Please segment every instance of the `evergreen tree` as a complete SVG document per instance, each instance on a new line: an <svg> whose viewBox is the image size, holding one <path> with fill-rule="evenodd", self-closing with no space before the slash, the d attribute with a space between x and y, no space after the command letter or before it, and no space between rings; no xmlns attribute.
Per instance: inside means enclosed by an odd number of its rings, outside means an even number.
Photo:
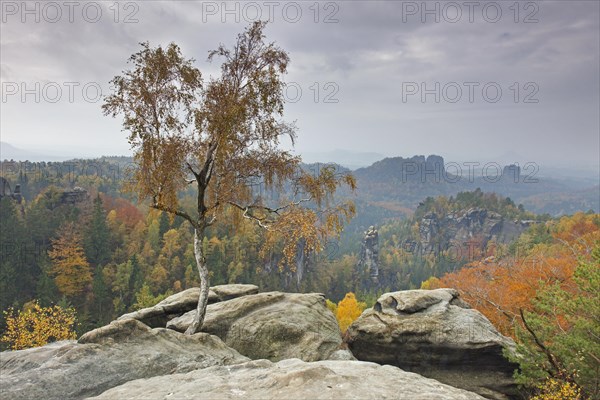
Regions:
<svg viewBox="0 0 600 400"><path fill-rule="evenodd" d="M131 293L133 299L133 295L138 292L141 288L143 284L143 273L140 267L137 256L133 255L129 261L131 264L131 273L129 281L129 293Z"/></svg>
<svg viewBox="0 0 600 400"><path fill-rule="evenodd" d="M43 268L38 280L36 290L37 296L36 296L42 306L47 307L57 303L60 298L60 295L57 287L53 279L49 275L48 271L48 267Z"/></svg>
<svg viewBox="0 0 600 400"><path fill-rule="evenodd" d="M26 299L27 295L32 293L32 286L27 286L36 280L37 276L31 276L31 268L28 267L28 262L31 262L31 258L28 253L33 248L24 235L23 223L19 217L17 208L15 202L11 199L7 197L0 200L0 240L1 247L0 252L0 306L4 309L16 302Z"/></svg>
<svg viewBox="0 0 600 400"><path fill-rule="evenodd" d="M104 280L103 271L103 266L98 265L95 269L95 272L93 277L92 288L94 299L92 306L92 314L91 318L93 323L96 325L101 325L104 323L109 322L112 316L112 307L111 294Z"/></svg>
<svg viewBox="0 0 600 400"><path fill-rule="evenodd" d="M165 212L161 212L160 214L159 223L159 238L163 238L164 234L170 229L170 223L169 218Z"/></svg>
<svg viewBox="0 0 600 400"><path fill-rule="evenodd" d="M84 242L85 253L88 260L93 266L104 265L109 262L111 257L109 243L110 238L109 231L106 221L106 214L103 205L102 200L99 195L94 199L93 206L93 212L91 221L87 230L85 231Z"/></svg>

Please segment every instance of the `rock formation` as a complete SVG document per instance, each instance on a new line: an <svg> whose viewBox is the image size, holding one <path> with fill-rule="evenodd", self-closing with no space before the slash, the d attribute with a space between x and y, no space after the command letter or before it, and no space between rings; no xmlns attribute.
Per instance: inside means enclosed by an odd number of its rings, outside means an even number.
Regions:
<svg viewBox="0 0 600 400"><path fill-rule="evenodd" d="M419 247L421 255L430 254L438 254L442 251L451 250L455 258L472 258L472 251L484 249L491 240L497 243L509 243L514 240L529 227L532 221L513 221L503 218L500 214L480 208L472 208L467 210L440 216L434 212L426 213L419 222Z"/></svg>
<svg viewBox="0 0 600 400"><path fill-rule="evenodd" d="M109 325L89 332L82 336L78 342L68 341L56 342L42 347L1 353L0 362L0 392L5 399L18 400L43 399L47 400L80 399L100 394L106 390L132 380L195 370L217 365L229 365L249 360L225 345L218 337L203 333L190 336L163 328L152 329L137 320L115 321Z"/></svg>
<svg viewBox="0 0 600 400"><path fill-rule="evenodd" d="M424 400L485 400L478 395L446 385L434 380L390 366L381 366L373 363L353 361L323 361L307 363L297 359L289 359L275 363L265 360L252 361L239 365L223 367L214 367L186 373L133 381L107 391L94 399L131 399L148 400L205 398L206 399L229 399L233 398L248 399L375 399Z"/></svg>
<svg viewBox="0 0 600 400"><path fill-rule="evenodd" d="M376 284L379 274L379 243L378 232L374 226L370 226L368 230L366 231L361 248L359 263L359 269L367 271L372 281Z"/></svg>
<svg viewBox="0 0 600 400"><path fill-rule="evenodd" d="M61 204L74 204L85 201L89 196L87 190L80 187L75 187L71 190L66 190L61 193Z"/></svg>
<svg viewBox="0 0 600 400"><path fill-rule="evenodd" d="M196 309L200 293L200 288L191 288L168 297L154 306L147 308L123 315L117 320L134 319L138 320L151 327L165 327L168 321ZM224 301L243 296L258 293L258 286L245 284L231 284L227 285L220 285L211 287L209 291L208 303L212 304L220 301Z"/></svg>
<svg viewBox="0 0 600 400"><path fill-rule="evenodd" d="M443 400L508 399L516 393L511 374L514 367L501 356L503 348L512 351L515 343L499 334L483 316L460 300L456 291L448 289L388 293L380 297L373 309L366 310L347 332L348 349L344 348L336 320L325 304L323 295L273 292L254 294L258 289L252 285L224 285L211 288L211 300L201 334L187 335L175 331L184 331L195 313L198 289L190 289L167 298L155 306L125 315L110 324L86 333L76 341L63 341L32 349L4 352L0 356L0 393L11 399L81 399L96 395L98 399L242 398L308 398L312 399L381 398ZM169 326L152 328L145 324Z"/></svg>
<svg viewBox="0 0 600 400"><path fill-rule="evenodd" d="M518 367L503 357L503 350L514 351L515 346L512 340L501 335L483 315L470 307L459 298L458 292L452 289L412 290L384 294L377 301L374 307L365 311L348 329L346 342L356 359L392 365L458 387L475 392L489 399L508 399L517 394L517 388L512 377L513 371Z"/></svg>
<svg viewBox="0 0 600 400"><path fill-rule="evenodd" d="M288 358L299 358L306 361L326 360L340 345L342 341L337 321L325 304L325 297L321 294L304 294L273 292L245 296L224 302L208 305L202 331L219 336L228 346L253 359L266 359L277 361ZM181 332L185 331L193 319L196 311L193 310L168 322L167 327Z"/></svg>
<svg viewBox="0 0 600 400"><path fill-rule="evenodd" d="M23 198L21 194L21 189L19 184L16 184L14 191L12 190L9 182L4 177L0 177L0 199L7 197L12 199L19 204L20 204Z"/></svg>

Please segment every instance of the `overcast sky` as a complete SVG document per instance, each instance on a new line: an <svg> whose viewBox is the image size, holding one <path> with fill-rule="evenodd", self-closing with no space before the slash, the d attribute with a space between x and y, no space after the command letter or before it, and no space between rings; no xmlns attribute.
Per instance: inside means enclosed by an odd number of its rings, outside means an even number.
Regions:
<svg viewBox="0 0 600 400"><path fill-rule="evenodd" d="M129 147L119 121L101 115L98 87L108 94L108 81L127 66L127 58L139 49L138 42L149 41L152 45L178 43L186 56L193 57L205 76L218 74L218 64L207 64L206 53L220 43L233 44L236 34L259 16L272 21L266 35L290 53L287 119L297 120L299 138L296 148L298 152L326 152L338 149L395 156L439 154L449 160L534 162L558 165L598 165L600 148L599 128L600 90L600 11L599 1L581 1L495 2L408 2L394 1L274 2L234 3L189 1L103 2L27 2L2 0L2 17L0 34L2 97L0 123L2 141L21 148L55 154L89 156L129 154Z"/></svg>

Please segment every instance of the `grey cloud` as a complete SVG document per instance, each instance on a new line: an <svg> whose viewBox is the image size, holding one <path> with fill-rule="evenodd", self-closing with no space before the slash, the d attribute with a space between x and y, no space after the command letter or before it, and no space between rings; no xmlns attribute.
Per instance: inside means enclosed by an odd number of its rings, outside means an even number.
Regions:
<svg viewBox="0 0 600 400"><path fill-rule="evenodd" d="M404 22L401 14L407 2L376 1L338 2L337 23L321 23L328 10L320 9L320 23L314 23L310 2L302 4L304 17L294 25L277 16L267 30L268 37L290 52L292 63L286 80L299 83L303 91L302 100L288 106L289 120L297 119L300 127L298 151L327 151L339 148L405 156L434 153L489 157L508 152L518 147L518 152L550 162L590 160L598 165L598 139L600 16L600 3L587 1L559 2L538 2L537 24L514 23L506 2L501 3L505 13L499 23L488 23L478 16L473 24L463 19L458 23L421 23L417 15ZM229 44L248 23L221 23L219 17L203 15L203 2L175 1L138 2L137 23L126 24L104 19L95 25L87 22L23 24L10 20L1 26L1 81L95 81L107 85L108 81L126 67L126 61L142 40L164 45L172 41L178 43L186 56L195 58L205 77L218 73L218 64L210 65L205 62L208 51L221 43ZM82 148L91 144L97 151L116 153L127 150L125 134L120 132L118 122L102 117L98 104L34 104L11 101L2 105L2 140L24 147L39 144L65 146L69 143ZM504 90L503 102L491 104L481 100L456 104L413 101L402 102L402 85L406 82L453 82L499 82ZM539 104L510 103L510 86L513 82L534 82L539 85ZM323 104L324 86L329 81L338 85L337 104ZM320 87L318 102L314 102L311 86L316 82ZM564 154L566 144L574 148L573 154ZM101 3L109 16L111 3Z"/></svg>

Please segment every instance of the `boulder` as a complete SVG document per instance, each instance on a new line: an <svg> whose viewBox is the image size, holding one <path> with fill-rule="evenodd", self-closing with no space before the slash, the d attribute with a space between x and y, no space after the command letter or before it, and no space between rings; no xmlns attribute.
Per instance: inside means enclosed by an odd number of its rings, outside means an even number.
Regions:
<svg viewBox="0 0 600 400"><path fill-rule="evenodd" d="M0 392L5 399L79 399L100 394L108 389L131 380L181 372L186 372L217 365L227 365L248 361L248 359L226 345L217 337L204 333L188 336L164 328L152 329L138 321L131 319L120 321L114 321L109 325L86 333L77 341L65 341L53 343L42 347L1 353L0 362Z"/></svg>
<svg viewBox="0 0 600 400"><path fill-rule="evenodd" d="M374 307L365 311L349 328L345 338L349 348L357 359L396 366L451 385L478 393L489 399L508 399L517 396L517 387L512 377L514 370L518 367L503 356L503 349L514 353L515 345L512 340L501 335L481 313L469 307L454 289L438 289L434 290L410 290L384 294L377 301Z"/></svg>
<svg viewBox="0 0 600 400"><path fill-rule="evenodd" d="M153 328L160 327L165 327L168 321L189 311L196 309L200 293L200 288L191 288L168 297L152 307L145 308L134 312L122 315L118 320L132 319L136 319ZM210 288L208 302L210 304L252 294L258 293L258 286L249 284L230 284L228 285L219 285Z"/></svg>
<svg viewBox="0 0 600 400"><path fill-rule="evenodd" d="M229 346L252 359L266 359L277 361L288 358L297 358L307 361L325 360L339 347L342 341L337 321L331 311L326 307L324 295L314 293L308 294L273 292L267 292L238 298L209 305L203 326L202 331L218 336ZM168 322L167 327L183 333L193 320L197 311L193 310Z"/></svg>
<svg viewBox="0 0 600 400"><path fill-rule="evenodd" d="M238 365L226 367L218 366L192 372L132 381L109 390L93 399L161 400L166 399L315 399L393 399L420 400L484 400L479 395L443 384L435 380L425 378L392 366L383 366L372 363L356 361L321 361L308 363L297 359L290 359L275 363L265 360L252 361Z"/></svg>

